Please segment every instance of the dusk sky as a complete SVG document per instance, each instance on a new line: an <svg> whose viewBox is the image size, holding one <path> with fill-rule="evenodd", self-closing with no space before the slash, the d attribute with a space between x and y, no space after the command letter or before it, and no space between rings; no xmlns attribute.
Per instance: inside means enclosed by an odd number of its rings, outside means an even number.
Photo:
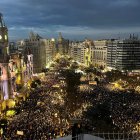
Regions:
<svg viewBox="0 0 140 140"><path fill-rule="evenodd" d="M17 39L28 38L29 31L34 31L44 38L57 37L59 32L62 32L63 38L76 39L84 39L85 37L93 39L97 39L119 37L126 37L129 33L133 33L140 34L140 0L0 0L0 12L3 13L4 19L9 30L9 34L10 40Z"/></svg>

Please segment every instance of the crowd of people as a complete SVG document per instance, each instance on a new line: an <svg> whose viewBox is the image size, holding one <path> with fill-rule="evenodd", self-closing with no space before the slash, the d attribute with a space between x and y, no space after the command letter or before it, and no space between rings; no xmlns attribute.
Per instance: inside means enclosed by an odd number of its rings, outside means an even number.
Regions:
<svg viewBox="0 0 140 140"><path fill-rule="evenodd" d="M111 113L109 114L112 121L113 125L117 127L119 131L125 131L130 133L131 132L139 125L140 121L140 113L139 109L140 105L140 94L137 94L133 92L125 91L110 91L104 87L102 86L96 86L92 92L93 93L88 95L86 94L85 93L83 98L87 101L85 102L92 102L93 106L92 108L93 112L97 110L96 109L97 105L108 105L108 111ZM89 93L91 93L90 91ZM137 131L139 131L138 129Z"/></svg>
<svg viewBox="0 0 140 140"><path fill-rule="evenodd" d="M10 140L48 140L72 134L73 137L76 137L78 134L83 133L88 131L92 132L93 131L99 130L103 131L103 129L98 129L99 125L96 125L98 121L103 120L102 118L108 117L111 121L112 125L112 130L117 127L117 130L121 132L125 131L130 134L136 127L140 121L140 113L139 109L140 105L140 95L133 92L121 91L110 91L102 85L93 85L88 91L86 90L82 92L77 91L75 97L68 96L65 88L68 88L65 86L60 87L65 83L61 80L60 76L57 71L49 72L45 77L41 87L38 87L30 92L29 97L24 101L20 102L16 105L16 109L17 113L9 122L7 130L3 134L3 139L4 137ZM108 106L106 110L109 113L103 114L96 108L100 105ZM76 124L74 126L70 122L77 119L81 120L80 125ZM94 122L94 115L97 117L96 124L91 122ZM59 88L54 88L54 85L59 85ZM107 129L108 125L105 126ZM103 109L100 110L103 111Z"/></svg>
<svg viewBox="0 0 140 140"><path fill-rule="evenodd" d="M8 128L6 133L6 137L10 140L17 139L40 140L50 139L55 138L59 136L63 136L69 134L70 129L68 124L64 121L60 120L59 108L56 107L56 105L51 103L53 97L49 95L51 91L43 92L45 91L41 88L32 92L27 100L17 107L21 109L20 110L19 114L15 115L12 120L13 121L9 122ZM17 131L22 131L23 133L23 135L19 135L18 136Z"/></svg>

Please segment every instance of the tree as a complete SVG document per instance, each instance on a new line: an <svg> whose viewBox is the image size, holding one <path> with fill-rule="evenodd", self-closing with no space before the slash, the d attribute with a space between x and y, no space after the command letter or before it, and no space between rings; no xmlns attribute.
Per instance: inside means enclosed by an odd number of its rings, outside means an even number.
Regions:
<svg viewBox="0 0 140 140"><path fill-rule="evenodd" d="M80 84L80 82L81 74L79 73L75 73L75 71L73 70L66 70L65 72L64 70L64 75L66 79L67 87L67 91L70 92L68 91L72 92L75 92Z"/></svg>
<svg viewBox="0 0 140 140"><path fill-rule="evenodd" d="M88 80L91 80L92 79L92 75L94 72L94 68L92 68L91 66L87 68L86 67L85 72L87 75Z"/></svg>
<svg viewBox="0 0 140 140"><path fill-rule="evenodd" d="M106 77L108 81L113 82L120 79L127 77L123 75L121 71L117 70L112 70L107 72L106 73Z"/></svg>
<svg viewBox="0 0 140 140"><path fill-rule="evenodd" d="M77 69L79 67L77 62L73 62L71 65L71 69Z"/></svg>
<svg viewBox="0 0 140 140"><path fill-rule="evenodd" d="M74 112L78 107L79 109L79 105L81 105L77 103L79 103L79 100L81 100L81 96L79 96L77 95L81 93L78 93L78 86L80 85L80 81L81 75L80 73L75 73L75 71L73 70L66 70L62 72L64 73L63 74L66 80L67 87L66 89L67 93L65 99L65 109L68 109L71 113Z"/></svg>

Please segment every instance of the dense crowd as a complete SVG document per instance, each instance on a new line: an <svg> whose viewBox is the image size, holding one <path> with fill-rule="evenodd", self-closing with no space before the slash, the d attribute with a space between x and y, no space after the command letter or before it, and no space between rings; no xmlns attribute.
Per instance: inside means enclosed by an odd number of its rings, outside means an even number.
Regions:
<svg viewBox="0 0 140 140"><path fill-rule="evenodd" d="M71 120L75 120L77 119L81 120L83 126L85 126L85 131L93 131L100 130L96 127L100 127L97 122L103 118L109 117L110 121L112 124L112 128L118 128L117 130L122 132L124 131L128 132L132 132L136 127L140 121L140 113L139 109L140 105L140 95L133 92L121 91L110 91L102 85L102 86L98 85L90 86L89 90L86 90L82 92L76 93L75 97L69 96L67 94L64 86L60 87L65 83L61 84L62 80L59 79L59 74L51 73L47 74L42 86L35 89L31 91L29 96L26 100L21 102L16 105L17 115L14 116L11 121L9 121L8 127L6 132L4 132L4 137L6 136L10 140L47 140L71 134L72 130L71 125ZM52 87L57 84L61 86L57 88ZM24 132L20 136L17 131ZM95 125L94 116L96 116L96 123ZM103 110L100 106L102 105L103 105ZM73 107L74 105L74 109L70 109ZM104 129L99 129L102 131Z"/></svg>
<svg viewBox="0 0 140 140"><path fill-rule="evenodd" d="M17 107L19 107L21 111L18 115L14 116L13 120L9 123L8 129L6 134L6 138L7 137L11 140L21 138L19 139L38 140L42 140L55 138L58 136L63 136L68 134L69 132L69 125L64 121L60 120L59 108L56 107L56 105L51 103L53 97L49 95L51 91L46 92L42 89L38 89L38 90L33 91L28 99L20 105ZM23 136L19 135L17 135L17 131L23 131L24 135Z"/></svg>
<svg viewBox="0 0 140 140"><path fill-rule="evenodd" d="M96 107L99 105L103 105L108 107L109 115L110 119L111 118L113 125L117 127L119 131L122 131L131 132L139 125L140 121L140 100L140 94L137 94L132 91L110 91L104 87L98 86L96 86L92 92L92 94L87 95L86 93L84 98L86 101L87 102L92 102L93 106L91 109L96 113ZM91 93L91 91L88 92ZM105 113L104 115L106 115Z"/></svg>

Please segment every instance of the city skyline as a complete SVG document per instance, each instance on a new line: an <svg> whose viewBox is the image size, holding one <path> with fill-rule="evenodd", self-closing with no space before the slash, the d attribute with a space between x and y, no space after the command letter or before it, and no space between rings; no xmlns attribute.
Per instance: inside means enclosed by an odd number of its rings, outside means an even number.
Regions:
<svg viewBox="0 0 140 140"><path fill-rule="evenodd" d="M8 26L6 21L5 23L5 17L0 12L0 96L0 138L3 139L14 140L18 139L23 140L42 140L59 139L74 140L111 139L117 140L128 139L140 139L140 87L140 38L138 38L137 34L130 34L129 38L125 39L108 39L104 40L86 39L82 41L71 41L67 40L63 30L62 34L54 31L54 37L56 32L58 36L57 39L48 38L44 38L45 33L43 37L40 31L36 33L35 29L44 26L34 25L37 19L32 23L35 27L26 39L23 38L15 42L11 42L11 35L9 41L9 28L13 28L19 37L24 34L31 23L26 21L27 28L23 27L23 32L20 27L20 23L15 27ZM67 33L76 33L76 25L75 30ZM93 27L87 24L86 28ZM83 34L77 36L80 38Z"/></svg>
<svg viewBox="0 0 140 140"><path fill-rule="evenodd" d="M91 0L83 1L85 0L78 1L70 0L72 1L60 0L61 1L53 0L42 0L41 2L37 0L20 0L22 1L14 0L15 1L10 0L0 1L0 12L4 14L6 24L9 29L9 34L10 40L14 40L18 39L27 38L30 31L34 31L39 34L44 38L57 37L60 31L66 38L73 39L82 39L86 38L96 39L126 37L131 33L140 34L140 29L139 22L140 24L139 14L140 10L139 8L140 4L140 0L118 0L114 1L110 0Z"/></svg>

